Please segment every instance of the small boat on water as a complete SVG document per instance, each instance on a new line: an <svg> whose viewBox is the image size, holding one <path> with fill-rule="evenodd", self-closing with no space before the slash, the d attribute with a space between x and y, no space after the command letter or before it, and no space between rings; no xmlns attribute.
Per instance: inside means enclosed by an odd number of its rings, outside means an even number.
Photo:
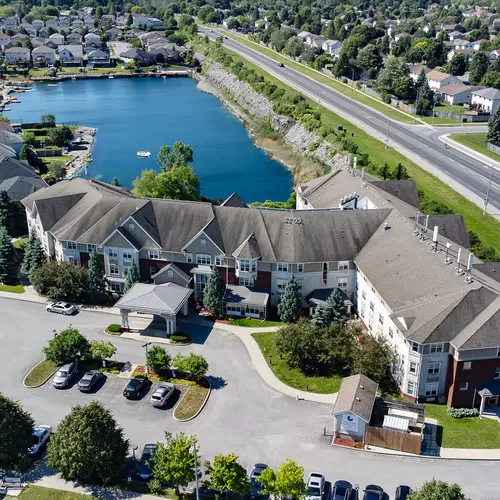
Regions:
<svg viewBox="0 0 500 500"><path fill-rule="evenodd" d="M151 152L147 151L139 151L135 154L137 154L137 157L142 158L147 158L151 156Z"/></svg>
<svg viewBox="0 0 500 500"><path fill-rule="evenodd" d="M48 87L56 87L59 85L57 84L47 84Z"/></svg>
<svg viewBox="0 0 500 500"><path fill-rule="evenodd" d="M21 93L24 91L20 89L18 89L17 88L16 93Z"/></svg>
<svg viewBox="0 0 500 500"><path fill-rule="evenodd" d="M92 158L86 158L83 160L85 163L89 163L93 161Z"/></svg>
<svg viewBox="0 0 500 500"><path fill-rule="evenodd" d="M116 77L112 76L108 76L108 79L113 79Z"/></svg>
<svg viewBox="0 0 500 500"><path fill-rule="evenodd" d="M4 113L6 111L11 111L11 108L7 108L7 107L3 109Z"/></svg>

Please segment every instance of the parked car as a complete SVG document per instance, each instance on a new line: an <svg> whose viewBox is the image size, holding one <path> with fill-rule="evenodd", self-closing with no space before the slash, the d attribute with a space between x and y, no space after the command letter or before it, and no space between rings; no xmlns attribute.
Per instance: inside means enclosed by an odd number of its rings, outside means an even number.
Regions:
<svg viewBox="0 0 500 500"><path fill-rule="evenodd" d="M364 493L363 500L383 500L384 496L384 492L383 490L384 489L379 486L375 485L369 485L364 489Z"/></svg>
<svg viewBox="0 0 500 500"><path fill-rule="evenodd" d="M82 392L87 392L91 391L98 381L102 379L104 375L101 371L97 370L93 370L88 372L82 377L78 383L78 389Z"/></svg>
<svg viewBox="0 0 500 500"><path fill-rule="evenodd" d="M352 484L347 481L343 480L339 480L334 483L332 494L332 500L351 500L353 488Z"/></svg>
<svg viewBox="0 0 500 500"><path fill-rule="evenodd" d="M149 381L146 375L141 375L135 377L130 380L123 392L123 395L127 398L134 398L139 397L141 390L148 385Z"/></svg>
<svg viewBox="0 0 500 500"><path fill-rule="evenodd" d="M46 309L49 312L57 313L65 315L70 315L77 311L77 307L73 305L66 302L58 301L59 302L54 302L47 304Z"/></svg>
<svg viewBox="0 0 500 500"><path fill-rule="evenodd" d="M151 395L150 403L155 407L163 407L166 403L168 399L172 396L175 391L175 385L171 383L160 383L157 387L155 392Z"/></svg>
<svg viewBox="0 0 500 500"><path fill-rule="evenodd" d="M268 465L260 463L256 463L253 467L250 474L250 498L254 499L261 496L262 485L256 479L261 475L264 470L268 468Z"/></svg>
<svg viewBox="0 0 500 500"><path fill-rule="evenodd" d="M324 494L325 484L325 476L322 474L317 472L313 472L308 475L306 494L306 499L311 500L321 500Z"/></svg>
<svg viewBox="0 0 500 500"><path fill-rule="evenodd" d="M279 67L283 68L284 66L284 64L283 63L279 63Z"/></svg>
<svg viewBox="0 0 500 500"><path fill-rule="evenodd" d="M28 452L29 456L36 456L42 451L48 440L52 431L52 427L48 425L40 425L34 429L33 434L35 438L35 442L30 448Z"/></svg>
<svg viewBox="0 0 500 500"><path fill-rule="evenodd" d="M397 487L395 495L395 500L405 500L411 495L412 491L412 490L409 486L403 485L401 485Z"/></svg>
<svg viewBox="0 0 500 500"><path fill-rule="evenodd" d="M157 444L146 444L143 449L141 456L138 461L137 466L137 474L141 479L146 480L150 479L152 475L150 462L154 455L157 449Z"/></svg>
<svg viewBox="0 0 500 500"><path fill-rule="evenodd" d="M67 387L72 378L75 376L78 370L77 362L72 362L64 365L59 368L55 375L53 379L52 384L55 388L62 388Z"/></svg>

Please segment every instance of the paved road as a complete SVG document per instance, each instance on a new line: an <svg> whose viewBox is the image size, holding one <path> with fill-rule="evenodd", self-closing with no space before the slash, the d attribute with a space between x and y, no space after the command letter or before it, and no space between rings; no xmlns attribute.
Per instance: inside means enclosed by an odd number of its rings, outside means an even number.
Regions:
<svg viewBox="0 0 500 500"><path fill-rule="evenodd" d="M287 66L281 68L274 60L231 39L224 39L224 45L304 94L316 100L320 99L320 103L383 142L389 136L388 144L427 170L435 169L434 173L449 176L451 186L482 207L487 187L489 174L488 165L478 159L474 159L455 149L448 149L438 140L438 136L445 132L424 126L412 126L390 120L380 112L349 98L337 91ZM491 170L492 183L489 196L492 212L500 214L500 170ZM201 32L213 39L218 35L200 27ZM454 132L463 131L455 128ZM469 130L467 126L463 130Z"/></svg>
<svg viewBox="0 0 500 500"><path fill-rule="evenodd" d="M71 318L48 314L42 304L26 303L0 298L0 315L2 322L0 333L0 364L2 371L0 391L20 401L33 415L37 423L56 425L73 405L98 399L112 410L133 445L141 447L146 443L162 439L165 430L192 433L198 436L204 460L218 453L236 452L247 467L260 460L276 466L288 455L304 465L306 474L315 469L324 472L329 480L347 479L362 486L369 483L379 484L392 493L398 484L405 483L415 486L432 477L461 483L473 500L499 498L496 480L498 462L454 461L379 455L330 447L322 429L331 425L330 409L328 405L298 401L276 392L266 385L254 369L244 345L229 332L184 325L196 341L189 347L169 347L170 353L195 351L207 357L216 386L201 416L188 423L178 423L171 418L171 407L165 411L156 410L147 404L147 398L137 401L125 401L119 394L124 383L111 376L95 395L80 394L75 388L57 391L48 384L38 389L22 388L23 375L41 358L41 350L56 329L60 330L70 322L91 340L107 338L102 332L104 326L115 321L116 316L94 312L83 312ZM114 337L113 342L117 348L117 359L134 363L144 362L140 342Z"/></svg>

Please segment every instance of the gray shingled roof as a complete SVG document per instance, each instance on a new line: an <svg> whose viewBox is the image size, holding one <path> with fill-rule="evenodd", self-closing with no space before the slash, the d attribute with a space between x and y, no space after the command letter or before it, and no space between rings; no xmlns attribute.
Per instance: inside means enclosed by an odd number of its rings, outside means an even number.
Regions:
<svg viewBox="0 0 500 500"><path fill-rule="evenodd" d="M19 176L20 177L37 177L36 173L33 168L26 163L15 158L7 156L0 156L0 181L4 181L4 180Z"/></svg>
<svg viewBox="0 0 500 500"><path fill-rule="evenodd" d="M378 384L364 375L358 374L343 379L331 414L338 414L350 411L369 424L378 388Z"/></svg>
<svg viewBox="0 0 500 500"><path fill-rule="evenodd" d="M234 285L227 285L223 300L227 303L237 304L251 306L253 305L262 307L267 305L269 298L269 294L256 291L244 286Z"/></svg>
<svg viewBox="0 0 500 500"><path fill-rule="evenodd" d="M439 227L439 234L443 237L455 243L464 248L470 248L470 240L463 216L459 214L449 214L445 215L429 215L428 228L433 229L435 225ZM419 215L419 224L425 226L426 215ZM415 220L415 216L410 219Z"/></svg>
<svg viewBox="0 0 500 500"><path fill-rule="evenodd" d="M491 279L500 283L500 262L489 262L485 263L473 264L473 269L478 271Z"/></svg>
<svg viewBox="0 0 500 500"><path fill-rule="evenodd" d="M374 186L403 201L414 207L419 208L420 204L418 193L414 180L408 179L410 180L387 180L371 181L370 183Z"/></svg>
<svg viewBox="0 0 500 500"><path fill-rule="evenodd" d="M161 276L166 273L170 270L175 272L187 282L191 281L192 277L188 275L177 266L172 263L170 263L164 267L154 275L154 279L155 281L157 277Z"/></svg>
<svg viewBox="0 0 500 500"><path fill-rule="evenodd" d="M232 193L221 205L222 206L229 206L237 208L248 208L248 206L236 193Z"/></svg>
<svg viewBox="0 0 500 500"><path fill-rule="evenodd" d="M246 259L256 259L260 257L260 250L256 239L253 233L247 237L247 239L243 241L241 245L234 251L233 255L235 258Z"/></svg>
<svg viewBox="0 0 500 500"><path fill-rule="evenodd" d="M487 99L498 100L500 100L500 90L493 88L484 88L486 89L477 90L472 92L472 94L480 96Z"/></svg>
<svg viewBox="0 0 500 500"><path fill-rule="evenodd" d="M0 182L0 191L6 191L11 201L18 201L29 195L35 189L42 189L48 186L44 180L37 177L16 176Z"/></svg>

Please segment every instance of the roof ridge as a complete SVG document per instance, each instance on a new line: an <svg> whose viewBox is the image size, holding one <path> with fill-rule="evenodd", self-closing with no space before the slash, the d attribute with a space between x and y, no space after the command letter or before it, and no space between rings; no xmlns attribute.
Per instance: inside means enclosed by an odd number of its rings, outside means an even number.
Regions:
<svg viewBox="0 0 500 500"><path fill-rule="evenodd" d="M318 189L321 187L328 181L336 175L342 169L337 169L325 176L325 178L320 182L314 186L302 193L300 194L302 195L306 198L308 197L307 196L313 193Z"/></svg>

